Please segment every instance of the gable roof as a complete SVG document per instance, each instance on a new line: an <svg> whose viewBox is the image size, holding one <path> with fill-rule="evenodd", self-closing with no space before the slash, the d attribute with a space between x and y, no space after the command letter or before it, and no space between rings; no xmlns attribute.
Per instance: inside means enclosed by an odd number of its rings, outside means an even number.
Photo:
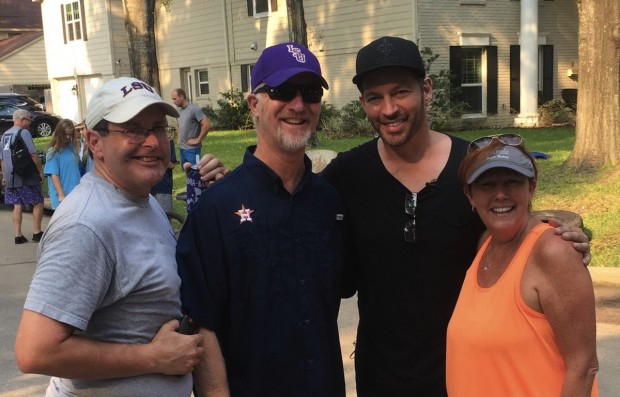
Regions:
<svg viewBox="0 0 620 397"><path fill-rule="evenodd" d="M27 0L2 0L2 12L0 15L0 31L14 31L18 32L23 31L41 31L43 27L42 22L41 5L40 3Z"/></svg>
<svg viewBox="0 0 620 397"><path fill-rule="evenodd" d="M13 52L28 45L29 44L43 37L43 32L42 31L38 32L33 32L17 35L0 41L0 59Z"/></svg>

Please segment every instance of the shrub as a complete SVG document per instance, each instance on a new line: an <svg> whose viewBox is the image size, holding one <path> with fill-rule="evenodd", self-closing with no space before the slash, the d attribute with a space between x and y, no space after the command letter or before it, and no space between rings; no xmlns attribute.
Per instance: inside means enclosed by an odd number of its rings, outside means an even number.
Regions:
<svg viewBox="0 0 620 397"><path fill-rule="evenodd" d="M539 127L549 127L555 124L567 125L566 124L574 125L576 117L575 115L575 111L561 99L552 99L541 105L538 110L539 116Z"/></svg>
<svg viewBox="0 0 620 397"><path fill-rule="evenodd" d="M252 121L249 107L242 92L234 88L228 91L219 93L223 97L217 100L218 109L213 109L209 104L202 109L210 119L213 129L222 130L232 130L252 128Z"/></svg>
<svg viewBox="0 0 620 397"><path fill-rule="evenodd" d="M452 87L451 82L452 76L449 70L442 69L437 73L431 73L432 65L440 56L434 53L430 47L425 47L420 52L423 57L426 72L433 82L433 99L428 109L429 120L431 129L438 130L450 130L454 128L454 121L459 118L464 112L467 105L462 101L457 99L460 95L460 88Z"/></svg>

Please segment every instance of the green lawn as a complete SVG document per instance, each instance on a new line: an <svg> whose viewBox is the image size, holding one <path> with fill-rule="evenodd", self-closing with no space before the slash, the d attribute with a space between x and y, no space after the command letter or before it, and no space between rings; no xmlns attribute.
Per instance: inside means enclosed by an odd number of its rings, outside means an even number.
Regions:
<svg viewBox="0 0 620 397"><path fill-rule="evenodd" d="M596 172L579 173L563 166L574 143L574 128L556 128L552 129L516 129L464 131L452 133L467 140L481 136L498 133L514 132L523 136L529 150L550 154L550 159L537 161L540 173L537 192L533 204L534 210L559 209L570 211L580 214L584 221L585 230L592 238L592 266L620 267L620 201L617 196L620 191L620 167L602 169ZM240 164L246 147L255 142L255 131L211 131L204 142L203 153L213 153L232 169ZM370 139L368 136L348 139L322 139L320 148L342 151L358 145ZM178 166L174 174L174 194L185 191L185 177ZM37 148L42 149L48 144L50 138L36 138ZM175 209L179 212L185 213L184 202L175 202Z"/></svg>

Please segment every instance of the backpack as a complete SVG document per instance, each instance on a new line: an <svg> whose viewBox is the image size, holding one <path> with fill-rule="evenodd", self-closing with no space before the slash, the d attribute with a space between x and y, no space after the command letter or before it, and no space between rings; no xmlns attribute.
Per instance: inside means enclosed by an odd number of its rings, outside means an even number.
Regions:
<svg viewBox="0 0 620 397"><path fill-rule="evenodd" d="M37 171L36 166L32 158L28 148L21 135L22 128L17 133L16 137L10 145L11 158L13 169L13 173L22 177L26 177Z"/></svg>

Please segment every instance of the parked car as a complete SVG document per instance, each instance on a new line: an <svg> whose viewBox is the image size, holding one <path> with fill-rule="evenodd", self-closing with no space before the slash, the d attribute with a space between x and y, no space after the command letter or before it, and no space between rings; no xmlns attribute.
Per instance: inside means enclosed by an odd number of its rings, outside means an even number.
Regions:
<svg viewBox="0 0 620 397"><path fill-rule="evenodd" d="M29 129L33 137L45 137L50 136L61 119L59 116L49 113L37 110L25 109L29 111L32 122ZM14 112L19 109L19 107L0 103L0 134L3 133L14 125L13 119L12 117Z"/></svg>
<svg viewBox="0 0 620 397"><path fill-rule="evenodd" d="M21 108L32 110L38 110L43 111L44 109L43 105L34 99L24 94L8 93L0 93L0 104L7 104L14 105Z"/></svg>

